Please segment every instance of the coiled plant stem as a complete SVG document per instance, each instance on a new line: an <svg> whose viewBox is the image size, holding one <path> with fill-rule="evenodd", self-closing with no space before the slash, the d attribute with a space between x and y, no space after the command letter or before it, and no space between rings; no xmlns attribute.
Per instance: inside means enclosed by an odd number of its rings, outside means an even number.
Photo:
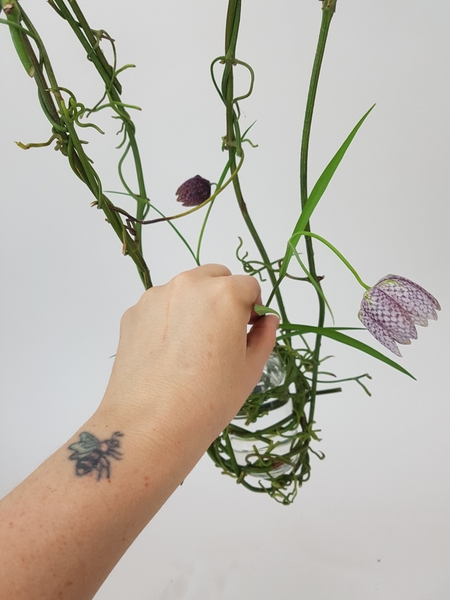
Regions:
<svg viewBox="0 0 450 600"><path fill-rule="evenodd" d="M230 172L234 172L236 168L236 158L241 152L241 139L238 122L238 115L236 111L237 101L234 96L234 78L233 69L236 62L236 48L239 29L241 10L241 0L229 0L226 23L224 67L221 90L221 94L226 107L226 135L224 139L224 143L229 155ZM238 173L233 179L234 190L242 216L266 267L271 283L275 288L276 282L276 277L270 260L264 246L251 218L243 196ZM276 297L282 320L287 323L287 315L281 294L276 290Z"/></svg>
<svg viewBox="0 0 450 600"><path fill-rule="evenodd" d="M132 239L116 211L113 204L103 193L100 180L83 148L76 130L74 118L69 114L69 110L61 94L61 89L58 84L48 55L42 40L25 12L21 9L21 17L39 52L39 60L26 34L24 38L26 50L35 68L34 75L42 108L52 125L52 129L59 141L57 148L68 158L71 168L87 186L96 198L96 203L104 212L107 219L122 242L124 253L129 254L136 266L146 290L152 285L150 274L142 253L140 231ZM107 94L113 89L114 93L112 101L121 104L120 96L112 83L116 81L113 68L108 64L102 52L97 48L98 42L94 35L95 51L86 41L83 45L107 86ZM129 116L122 107L120 116L125 124L130 145L133 149L139 185L139 197L132 195L138 202L138 214L143 215L145 211L144 205L148 204L146 199L141 165L134 135L134 126ZM80 25L70 14L63 0L54 0L53 7L57 4L57 13L67 20L81 41L79 33ZM95 60L96 52L102 56L102 60ZM71 0L71 5L78 9L75 0ZM83 17L86 28L93 34ZM105 68L105 64L109 66L109 70Z"/></svg>
<svg viewBox="0 0 450 600"><path fill-rule="evenodd" d="M112 102L121 104L120 91L121 93L121 87L117 80L113 71L99 48L98 40L86 20L76 1L77 0L70 0L70 5L77 20L75 20L66 7L63 0L52 0L58 7L61 12L61 16L66 19L85 49L89 58L94 64L102 78ZM145 214L145 210L148 204L141 159L136 141L135 132L135 127L126 109L121 105L119 109L116 103L115 110L119 110L122 115L133 155L139 191L139 196L133 195L137 201L137 211L136 218L140 220L144 218ZM137 223L136 231L138 232L137 237L139 244L141 244L141 228L139 223Z"/></svg>

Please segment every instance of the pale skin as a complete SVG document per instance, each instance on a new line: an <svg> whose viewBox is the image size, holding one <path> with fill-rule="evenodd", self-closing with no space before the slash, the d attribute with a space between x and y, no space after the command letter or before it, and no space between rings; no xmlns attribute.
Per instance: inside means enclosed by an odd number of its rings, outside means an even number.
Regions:
<svg viewBox="0 0 450 600"><path fill-rule="evenodd" d="M128 547L190 472L214 439L234 417L259 379L264 365L274 345L278 320L275 316L256 317L252 307L261 301L259 284L254 278L242 275L233 276L225 266L206 265L179 275L166 284L147 291L135 306L126 311L121 321L119 345L108 387L98 409L70 440L0 502L0 597L18 600L90 600ZM87 432L99 440L118 439L120 455L106 454L96 470L77 475L78 462L70 458L69 445L79 442L81 432ZM109 446L104 442L100 449L105 453ZM254 324L247 334L248 323ZM114 438L116 431L124 435Z"/></svg>

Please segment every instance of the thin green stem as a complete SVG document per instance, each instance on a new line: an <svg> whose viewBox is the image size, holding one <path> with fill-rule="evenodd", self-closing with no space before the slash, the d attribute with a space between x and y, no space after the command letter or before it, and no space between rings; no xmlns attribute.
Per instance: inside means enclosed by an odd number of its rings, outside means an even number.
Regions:
<svg viewBox="0 0 450 600"><path fill-rule="evenodd" d="M114 206L110 200L103 194L100 180L89 159L85 153L76 130L76 118L70 112L62 96L49 58L42 40L26 14L22 8L21 13L24 22L31 33L39 51L39 61L31 45L26 39L28 52L35 67L35 79L38 89L39 99L46 115L52 124L54 132L57 132L61 140L61 152L67 156L71 167L77 175L88 187L95 197L98 205L104 211L108 221L122 242L124 253L128 253L135 263L145 287L151 287L151 280L148 268L143 258L139 241L131 238L117 213L113 210ZM43 70L44 68L48 78L48 84L45 78ZM78 27L75 21L74 26Z"/></svg>
<svg viewBox="0 0 450 600"><path fill-rule="evenodd" d="M116 77L115 69L110 66L99 46L99 39L87 22L76 0L70 0L70 5L76 18L71 13L65 4L64 0L52 0L57 6L61 15L68 23L74 32L105 83L107 94L115 111L123 122L133 156L139 193L132 196L137 200L136 210L136 218L141 221L145 216L145 210L148 205L147 196L141 160L135 134L135 127L132 120L120 98L121 87ZM141 224L137 223L135 229L135 242L138 246L138 250L142 254ZM152 285L150 278L146 277L143 281L146 288Z"/></svg>
<svg viewBox="0 0 450 600"><path fill-rule="evenodd" d="M237 104L234 95L234 78L233 71L234 65L238 62L236 58L236 49L239 29L241 10L241 0L229 0L226 25L225 44L225 55L222 60L225 64L221 87L221 96L226 106L226 135L224 139L224 146L228 151L230 168L233 172L236 168L236 156L240 156L242 152L240 131L238 123L238 115L236 111ZM276 283L276 277L270 260L264 246L251 218L242 193L239 176L235 175L233 182L234 190L242 216L266 267L274 288ZM281 316L284 322L288 321L282 297L277 289L276 296Z"/></svg>
<svg viewBox="0 0 450 600"><path fill-rule="evenodd" d="M304 123L302 135L300 157L300 186L301 206L304 207L308 199L308 187L307 183L309 148L312 122L318 85L329 29L334 12L337 0L327 0L323 2L321 26L313 65L305 111ZM313 424L316 397L318 372L320 359L321 335L317 334L313 354L313 368L310 395L309 423ZM316 270L313 245L311 237L305 237L305 241L309 271L320 287ZM319 309L318 314L318 327L323 327L325 316L325 303L321 294L317 291ZM310 233L310 224L309 220L304 230Z"/></svg>
<svg viewBox="0 0 450 600"><path fill-rule="evenodd" d="M200 264L200 255L201 247L207 222L213 206L215 201L211 201L209 205L204 219L202 225L199 235L197 246L196 258L197 264ZM221 188L222 185L230 166L229 160L228 161L216 185L216 190Z"/></svg>
<svg viewBox="0 0 450 600"><path fill-rule="evenodd" d="M299 232L298 236L305 236L310 237L316 239L321 242L329 248L344 264L351 272L354 276L360 285L368 290L372 287L363 282L356 270L346 258L338 251L336 247L320 235L307 231L303 232ZM293 252L296 253L295 247Z"/></svg>
<svg viewBox="0 0 450 600"><path fill-rule="evenodd" d="M173 230L175 234L179 237L183 244L184 244L198 266L200 264L198 259L193 250L189 244L186 239L181 233L177 227L173 224L171 220L166 218L166 217L156 206L152 204L151 209L156 211L161 217L161 221L166 221L170 226ZM108 191L107 193L133 197L133 194L125 192L112 191Z"/></svg>

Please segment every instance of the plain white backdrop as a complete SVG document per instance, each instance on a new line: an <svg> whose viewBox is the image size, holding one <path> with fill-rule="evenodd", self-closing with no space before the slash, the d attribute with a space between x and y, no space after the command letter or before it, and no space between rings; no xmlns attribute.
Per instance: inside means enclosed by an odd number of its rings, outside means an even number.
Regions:
<svg viewBox="0 0 450 600"><path fill-rule="evenodd" d="M370 372L370 398L355 384L348 384L341 394L320 398L316 415L326 461L314 461L312 477L289 508L249 492L218 472L206 456L128 551L99 592L97 600L268 600L274 598L313 600L446 600L450 597L449 430L449 255L450 63L449 40L450 6L440 0L402 2L340 0L331 28L312 132L310 182L314 181L360 117L374 102L378 104L360 131L313 217L313 228L341 250L370 285L390 272L418 281L441 301L443 312L403 353L402 365L418 377L416 382L355 351L328 344L330 370L343 377ZM131 260L122 256L120 244L100 213L89 206L93 198L70 170L64 157L50 148L22 151L13 143L45 141L51 132L38 104L34 82L28 78L14 53L7 28L0 26L1 268L0 495L6 494L74 433L96 408L106 386L116 346L120 315L143 291ZM183 181L197 173L216 182L226 159L220 148L224 127L223 107L209 79L209 63L223 52L226 0L171 0L128 4L117 0L79 1L93 27L106 29L117 41L120 64L135 63L137 68L121 74L125 100L143 108L135 116L150 198L166 213L177 212L174 192ZM299 211L298 188L299 139L307 89L321 15L321 3L311 0L245 0L237 56L252 65L257 75L253 97L242 103L242 129L256 121L250 136L259 148L248 150L242 176L245 199L272 257L281 256ZM45 1L22 0L48 48L60 84L73 90L80 101L91 106L100 95L99 82L70 31ZM240 272L234 253L240 235L252 256L257 258L230 191L217 200L205 240L203 262L221 262ZM317 262L338 326L355 326L362 289L333 255L317 246ZM145 253L156 285L194 264L166 223L145 230ZM88 149L107 189L117 189L115 122L103 115L98 120L107 131L105 138L87 132ZM315 323L314 294L303 284L288 283L286 296L292 321ZM179 223L190 242L196 239L201 219L197 214ZM364 331L359 338L379 347ZM238 82L244 91L248 80L238 74Z"/></svg>

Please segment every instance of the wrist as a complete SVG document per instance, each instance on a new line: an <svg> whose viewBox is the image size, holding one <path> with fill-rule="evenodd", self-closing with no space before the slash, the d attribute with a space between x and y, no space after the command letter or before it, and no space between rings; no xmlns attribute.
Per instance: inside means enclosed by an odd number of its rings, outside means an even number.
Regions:
<svg viewBox="0 0 450 600"><path fill-rule="evenodd" d="M174 488L183 481L207 449L210 444L219 433L208 421L206 415L199 415L199 408L186 410L190 403L185 396L172 397L157 393L155 389L150 395L147 391L145 401L139 393L129 394L125 397L118 398L112 390L107 390L101 404L83 428L102 440L110 439L115 432L121 432L120 443L123 458L117 468L131 469L136 473L142 474L152 472L158 479L166 477L170 480L176 480Z"/></svg>

